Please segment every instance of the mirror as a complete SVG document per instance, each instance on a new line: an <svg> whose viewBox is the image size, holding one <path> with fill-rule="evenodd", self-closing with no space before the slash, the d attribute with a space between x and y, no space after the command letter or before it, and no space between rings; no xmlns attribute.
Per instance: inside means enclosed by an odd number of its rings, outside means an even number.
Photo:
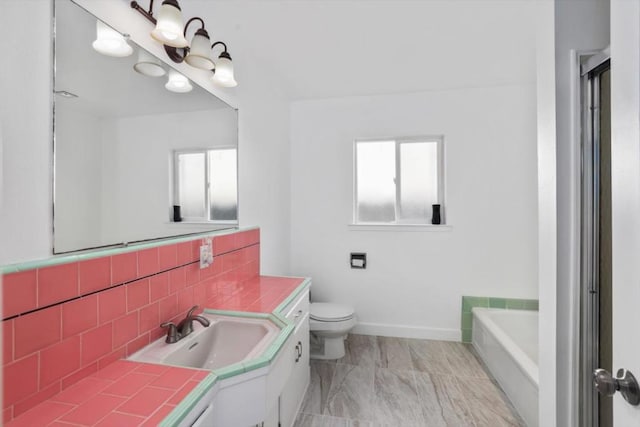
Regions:
<svg viewBox="0 0 640 427"><path fill-rule="evenodd" d="M168 75L176 73L165 61L161 65L168 74L161 77L149 77L133 70L141 51L150 55L130 40L132 54L123 58L102 55L92 47L98 26L96 18L70 0L55 0L54 152L54 254L232 227L237 226L238 211L237 182L237 111L194 83L189 93L178 93L167 90Z"/></svg>

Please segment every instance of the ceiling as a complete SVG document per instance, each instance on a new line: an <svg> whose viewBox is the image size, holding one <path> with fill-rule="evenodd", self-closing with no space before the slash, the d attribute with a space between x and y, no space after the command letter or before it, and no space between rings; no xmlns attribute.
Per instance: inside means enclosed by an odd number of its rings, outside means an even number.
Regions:
<svg viewBox="0 0 640 427"><path fill-rule="evenodd" d="M228 43L240 85L243 81L266 78L281 86L290 99L303 99L368 95L519 84L535 84L535 0L319 0L180 0L185 17L202 16L213 39L221 39Z"/></svg>

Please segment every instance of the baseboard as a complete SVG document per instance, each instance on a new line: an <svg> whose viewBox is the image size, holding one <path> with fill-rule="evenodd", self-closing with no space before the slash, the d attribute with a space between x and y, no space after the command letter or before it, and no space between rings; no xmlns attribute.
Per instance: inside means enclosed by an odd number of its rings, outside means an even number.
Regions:
<svg viewBox="0 0 640 427"><path fill-rule="evenodd" d="M359 323L350 331L356 334L408 338L426 339L448 341L461 341L461 331L456 329L450 329L432 328L404 325L399 325L372 323Z"/></svg>

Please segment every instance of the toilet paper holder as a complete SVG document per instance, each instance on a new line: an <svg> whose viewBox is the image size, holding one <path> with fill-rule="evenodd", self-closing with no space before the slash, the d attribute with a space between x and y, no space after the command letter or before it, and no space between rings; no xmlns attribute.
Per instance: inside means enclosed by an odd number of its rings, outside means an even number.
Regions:
<svg viewBox="0 0 640 427"><path fill-rule="evenodd" d="M350 264L351 268L358 269L365 269L367 261L366 260L367 255L366 253L358 252L353 252L351 253L350 254Z"/></svg>

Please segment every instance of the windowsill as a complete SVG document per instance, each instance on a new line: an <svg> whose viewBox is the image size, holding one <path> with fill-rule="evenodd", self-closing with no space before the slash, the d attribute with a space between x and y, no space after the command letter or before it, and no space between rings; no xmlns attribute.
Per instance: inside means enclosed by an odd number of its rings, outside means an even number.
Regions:
<svg viewBox="0 0 640 427"><path fill-rule="evenodd" d="M227 226L238 226L238 221L227 221L229 222L221 221L177 221L179 222L174 221L170 221L165 224L174 225L178 225L182 224L189 225L195 225L210 226L214 225Z"/></svg>
<svg viewBox="0 0 640 427"><path fill-rule="evenodd" d="M451 232L453 228L453 225L443 224L436 225L430 224L352 224L347 225L349 231L380 231L403 232Z"/></svg>

